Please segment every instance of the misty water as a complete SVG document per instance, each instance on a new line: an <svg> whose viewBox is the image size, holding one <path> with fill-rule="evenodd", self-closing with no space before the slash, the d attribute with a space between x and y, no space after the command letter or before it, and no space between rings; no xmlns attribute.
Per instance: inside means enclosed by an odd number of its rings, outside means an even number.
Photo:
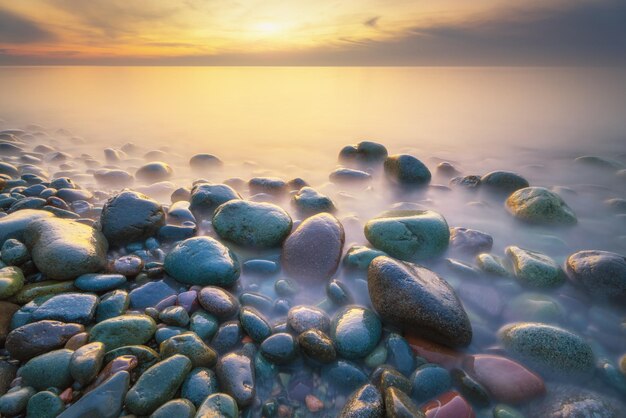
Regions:
<svg viewBox="0 0 626 418"><path fill-rule="evenodd" d="M117 189L96 183L92 172L102 167L123 169L132 174L147 161L163 161L172 166L175 175L166 182L150 185L137 182L132 186L167 205L175 188L190 187L198 177L219 184L227 179L271 176L288 180L299 177L333 200L347 236L344 251L354 245L369 245L363 232L365 222L384 211L396 208L432 209L444 215L450 227L465 227L480 230L493 236L493 254L504 257L504 248L513 245L540 252L563 264L569 255L581 250L604 250L626 255L626 214L617 212L606 204L607 199L626 198L626 176L618 171L626 166L626 70L605 68L364 68L46 67L0 68L0 130L18 128L27 131L26 149L44 144L70 155L64 162L45 159L42 167L53 177L68 176L84 188L112 192ZM474 338L466 353L505 353L498 345L496 331L507 322L540 320L523 307L526 300L549 304L552 310L541 319L569 330L591 341L596 356L615 364L626 351L625 306L592 303L569 284L545 291L522 287L512 278L496 278L451 265L449 258L475 267L475 256L449 250L443 257L422 262L453 285L473 321ZM483 175L493 170L513 171L525 177L532 186L542 186L558 193L576 213L579 223L570 227L533 226L516 221L504 208L505 197L449 185L451 176L437 171L438 163L449 162L463 175ZM407 153L419 158L434 173L430 186L418 189L399 189L388 182L378 167L364 167L374 175L371 182L348 185L329 182L329 172L340 166L337 155L344 146L368 139L385 145L390 154ZM356 303L368 306L366 274L341 268L335 275L351 290ZM224 161L223 167L192 173L188 159L199 152L214 154ZM274 278L268 281L242 274L240 291L254 290L275 299ZM625 396L598 377L571 383L616 397ZM323 304L324 288L303 289L294 299L294 304ZM129 142L136 145L123 161L106 162L104 148L119 149ZM279 259L279 251L255 252L233 247L241 260L253 258ZM258 198L279 204L296 220L301 219L287 196ZM583 155L603 157L611 164L595 165L575 160ZM200 233L214 235L209 222L200 224ZM243 182L236 189L245 198L252 196ZM478 416L491 416L490 409L476 408ZM95 158L101 167L84 163Z"/></svg>

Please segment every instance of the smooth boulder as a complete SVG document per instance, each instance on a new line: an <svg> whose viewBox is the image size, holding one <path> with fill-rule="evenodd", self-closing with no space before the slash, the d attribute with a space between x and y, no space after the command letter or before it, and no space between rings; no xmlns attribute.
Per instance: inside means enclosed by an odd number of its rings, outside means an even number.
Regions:
<svg viewBox="0 0 626 418"><path fill-rule="evenodd" d="M518 219L529 223L553 225L572 225L577 223L577 219L575 214L572 210L559 195L543 187L527 187L518 190L511 194L506 201L506 206L509 212Z"/></svg>
<svg viewBox="0 0 626 418"><path fill-rule="evenodd" d="M576 285L582 288L589 294L599 299L609 300L620 303L626 303L626 257L612 252L592 250L587 250L575 253L569 256L566 263L566 272L570 281Z"/></svg>
<svg viewBox="0 0 626 418"><path fill-rule="evenodd" d="M123 191L106 202L102 209L100 220L102 231L111 245L123 245L134 242L143 241L148 238L155 235L158 231L165 223L165 215L162 206L156 201L139 192L129 191Z"/></svg>

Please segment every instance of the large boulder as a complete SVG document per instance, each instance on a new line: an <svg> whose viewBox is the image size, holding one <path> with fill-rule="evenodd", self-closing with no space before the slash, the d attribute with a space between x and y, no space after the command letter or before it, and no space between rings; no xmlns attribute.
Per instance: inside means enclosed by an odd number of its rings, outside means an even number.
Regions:
<svg viewBox="0 0 626 418"><path fill-rule="evenodd" d="M615 253L603 251L591 250L576 252L568 257L566 264L566 273L570 280L576 285L582 288L591 295L600 299L609 300L621 303L626 303L626 257Z"/></svg>
<svg viewBox="0 0 626 418"><path fill-rule="evenodd" d="M103 233L111 245L123 245L134 242L142 241L156 234L161 226L165 225L165 215L162 206L156 201L143 194L132 191L123 191L106 202L102 210L100 221Z"/></svg>
<svg viewBox="0 0 626 418"><path fill-rule="evenodd" d="M527 187L518 190L511 194L506 201L506 207L512 215L521 220L529 223L555 225L572 225L577 223L576 215L560 196L543 187Z"/></svg>

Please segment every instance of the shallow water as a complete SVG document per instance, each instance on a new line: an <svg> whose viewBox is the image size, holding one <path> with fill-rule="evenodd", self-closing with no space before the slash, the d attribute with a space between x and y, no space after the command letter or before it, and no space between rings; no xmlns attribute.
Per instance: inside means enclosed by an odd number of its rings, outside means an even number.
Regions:
<svg viewBox="0 0 626 418"><path fill-rule="evenodd" d="M539 251L561 263L573 252L589 248L626 254L626 215L613 213L605 204L606 199L626 197L626 177L615 174L619 169L584 165L574 159L585 154L609 158L626 168L626 71L618 69L532 68L170 68L27 67L23 68L0 68L0 129L22 128L33 134L28 145L46 144L73 155L66 163L45 163L48 173L66 172L83 187L101 190L79 156L87 152L107 166L115 165L132 173L145 161L142 155L154 149L166 151L158 158L175 168L171 183L150 187L137 183L136 187L167 204L174 187L189 186L198 176L217 183L236 176L245 180L255 176L301 177L334 201L346 232L346 246L368 244L362 232L365 222L383 211L397 207L421 207L441 212L451 226L474 228L494 236L493 254L502 256L509 244ZM510 306L541 292L559 301L562 310L552 316L552 322L592 340L597 355L613 362L626 351L625 310L615 306L599 306L580 301L569 285L545 292L521 288L513 279L468 276L448 266L446 256L474 265L473 257L449 251L443 258L423 263L453 284L473 320L475 338L467 352L498 351L495 331L506 322L532 320ZM528 226L513 219L505 210L502 197L447 186L450 178L435 172L439 161L449 161L464 174L481 175L496 169L514 171L524 176L533 186L544 186L558 192L578 215L578 225L566 228ZM434 173L430 188L402 191L389 185L375 169L373 183L363 186L346 186L329 183L328 174L338 166L337 153L345 145L367 138L384 144L391 154L405 152L420 158ZM198 152L214 153L226 163L222 168L194 175L188 167L189 157ZM336 275L348 285L358 303L369 304L364 274L342 271ZM123 162L106 164L103 148L118 148L129 141L140 149ZM253 287L273 297L273 280L259 284L257 278L241 276L242 288ZM295 302L318 304L323 299L323 289L311 289L298 295ZM604 383L593 380L576 384L614 394ZM252 253L237 248L240 258L277 257L277 253ZM298 218L287 197L273 200ZM245 197L251 196L245 188L238 190Z"/></svg>

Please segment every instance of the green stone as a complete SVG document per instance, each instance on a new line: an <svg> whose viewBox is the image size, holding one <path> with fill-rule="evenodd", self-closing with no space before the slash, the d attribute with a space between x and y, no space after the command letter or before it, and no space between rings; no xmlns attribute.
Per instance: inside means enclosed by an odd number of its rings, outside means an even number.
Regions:
<svg viewBox="0 0 626 418"><path fill-rule="evenodd" d="M104 344L97 342L87 344L77 349L72 356L70 364L70 372L73 378L82 385L85 385L93 380L99 372L104 360L105 350Z"/></svg>
<svg viewBox="0 0 626 418"><path fill-rule="evenodd" d="M215 365L217 358L217 354L212 348L207 345L193 332L186 332L182 334L173 336L162 342L159 349L162 359L164 359L177 354L181 354L187 357L191 360L193 367L211 367Z"/></svg>
<svg viewBox="0 0 626 418"><path fill-rule="evenodd" d="M237 404L231 396L223 393L216 393L218 394L213 394L207 397L198 409L195 418L235 418L239 417L239 412Z"/></svg>
<svg viewBox="0 0 626 418"><path fill-rule="evenodd" d="M21 270L17 267L5 267L0 269L0 299L6 299L14 295L22 289L24 285L24 276Z"/></svg>
<svg viewBox="0 0 626 418"><path fill-rule="evenodd" d="M25 304L38 297L47 296L75 291L77 290L73 285L73 281L66 281L62 282L56 281L44 281L40 282L25 285L14 297L15 302L21 304Z"/></svg>
<svg viewBox="0 0 626 418"><path fill-rule="evenodd" d="M74 351L66 349L52 351L38 356L28 361L20 370L20 375L23 379L25 384L41 391L53 387L63 390L71 385L73 381L69 368L71 359Z"/></svg>
<svg viewBox="0 0 626 418"><path fill-rule="evenodd" d="M36 394L29 399L27 406L27 413L26 418L56 418L65 408L65 404L55 393L48 391L43 391Z"/></svg>
<svg viewBox="0 0 626 418"><path fill-rule="evenodd" d="M185 399L174 399L164 404L157 409L149 418L193 418L196 412L195 406L189 401Z"/></svg>
<svg viewBox="0 0 626 418"><path fill-rule="evenodd" d="M4 416L13 416L19 414L26 409L29 399L37 392L31 387L22 387L20 388L15 388L0 397L0 413Z"/></svg>
<svg viewBox="0 0 626 418"><path fill-rule="evenodd" d="M542 187L528 187L516 191L510 195L506 202L506 207L512 215L521 220L530 223L556 225L572 225L577 223L577 218L572 210L559 195Z"/></svg>
<svg viewBox="0 0 626 418"><path fill-rule="evenodd" d="M508 246L505 251L507 255L511 260L514 268L515 277L524 285L539 288L551 288L556 287L564 283L565 279L565 274L559 265L551 258L540 253L520 248L516 246Z"/></svg>
<svg viewBox="0 0 626 418"><path fill-rule="evenodd" d="M215 372L208 368L200 367L194 369L188 374L183 383L181 390L181 396L189 400L198 408L206 398L208 396L218 391L218 387L217 378Z"/></svg>
<svg viewBox="0 0 626 418"><path fill-rule="evenodd" d="M140 345L144 344L150 340L156 331L156 324L154 320L147 315L133 314L131 315L124 315L112 318L98 323L91 329L90 336L90 341L98 341L104 343L107 351L120 347L130 345Z"/></svg>

